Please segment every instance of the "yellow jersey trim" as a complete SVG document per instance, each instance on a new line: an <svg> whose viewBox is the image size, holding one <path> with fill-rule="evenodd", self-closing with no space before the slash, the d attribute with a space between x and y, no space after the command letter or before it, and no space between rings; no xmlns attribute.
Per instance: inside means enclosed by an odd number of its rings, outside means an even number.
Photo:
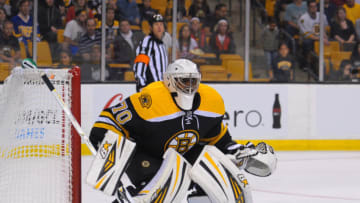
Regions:
<svg viewBox="0 0 360 203"><path fill-rule="evenodd" d="M117 129L112 125L103 123L95 123L93 127L101 128L105 129L110 130L118 134L121 134L122 136L123 133Z"/></svg>
<svg viewBox="0 0 360 203"><path fill-rule="evenodd" d="M126 137L129 138L129 132L121 125L115 120L112 114L106 111L102 111L100 115L100 116L104 116L110 119L111 120L121 128L125 134Z"/></svg>
<svg viewBox="0 0 360 203"><path fill-rule="evenodd" d="M227 126L224 126L223 122L221 126L221 130L219 134L219 135L211 139L209 144L211 145L215 145L225 134L227 131Z"/></svg>

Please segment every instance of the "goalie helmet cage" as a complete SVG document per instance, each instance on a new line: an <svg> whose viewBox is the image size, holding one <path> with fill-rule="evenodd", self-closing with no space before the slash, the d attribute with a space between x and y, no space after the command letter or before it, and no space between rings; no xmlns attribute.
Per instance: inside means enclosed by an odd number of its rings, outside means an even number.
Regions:
<svg viewBox="0 0 360 203"><path fill-rule="evenodd" d="M16 66L0 88L0 203L18 203L22 202L31 203L81 203L81 139L72 126L70 121L54 97L41 79L39 71L33 70L26 70ZM52 69L40 70L46 72L57 91L63 98L64 102L70 107L75 118L80 122L80 68L58 70Z"/></svg>

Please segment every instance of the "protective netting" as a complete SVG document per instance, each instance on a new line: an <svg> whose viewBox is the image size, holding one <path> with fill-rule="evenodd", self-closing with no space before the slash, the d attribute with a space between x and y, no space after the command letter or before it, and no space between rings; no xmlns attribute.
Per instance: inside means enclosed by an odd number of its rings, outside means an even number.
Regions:
<svg viewBox="0 0 360 203"><path fill-rule="evenodd" d="M35 70L26 70L19 68L15 68L5 82L0 91L0 203L62 203L71 202L72 197L71 138L71 124L51 93L41 79L39 72ZM41 70L46 72L60 95L62 95L64 101L71 107L71 79L72 75L66 70Z"/></svg>

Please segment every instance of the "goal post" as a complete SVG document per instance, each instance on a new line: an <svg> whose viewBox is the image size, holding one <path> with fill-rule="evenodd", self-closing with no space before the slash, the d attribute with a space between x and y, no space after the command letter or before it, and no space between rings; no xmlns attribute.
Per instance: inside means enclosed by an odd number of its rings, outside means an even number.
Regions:
<svg viewBox="0 0 360 203"><path fill-rule="evenodd" d="M72 131L71 129L72 135L71 141L72 145L72 183L72 203L81 203L81 138L78 134L73 125L71 125ZM71 110L76 120L81 124L81 81L80 68L77 66L68 71L74 76L72 77Z"/></svg>
<svg viewBox="0 0 360 203"><path fill-rule="evenodd" d="M81 138L77 134L71 123L55 99L42 80L38 70L27 70L17 67L5 81L0 90L0 202L15 203L21 202L34 203L81 203ZM69 69L43 69L47 74L64 101L71 109L73 116L80 122L81 105L80 100L81 95L80 80L80 68Z"/></svg>

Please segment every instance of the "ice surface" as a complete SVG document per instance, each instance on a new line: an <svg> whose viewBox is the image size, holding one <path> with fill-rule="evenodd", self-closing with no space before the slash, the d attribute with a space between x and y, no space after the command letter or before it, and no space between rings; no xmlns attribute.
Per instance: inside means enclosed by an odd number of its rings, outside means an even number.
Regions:
<svg viewBox="0 0 360 203"><path fill-rule="evenodd" d="M352 152L332 151L328 152L320 151L312 152L277 152L278 158L278 162L277 169L273 175L264 178L258 177L245 173L253 190L252 194L254 203L348 203L360 203L360 152ZM92 160L91 156L83 157L82 166L83 185L82 200L83 203L111 202L114 198L108 197L100 192L91 189L85 182L87 172Z"/></svg>

